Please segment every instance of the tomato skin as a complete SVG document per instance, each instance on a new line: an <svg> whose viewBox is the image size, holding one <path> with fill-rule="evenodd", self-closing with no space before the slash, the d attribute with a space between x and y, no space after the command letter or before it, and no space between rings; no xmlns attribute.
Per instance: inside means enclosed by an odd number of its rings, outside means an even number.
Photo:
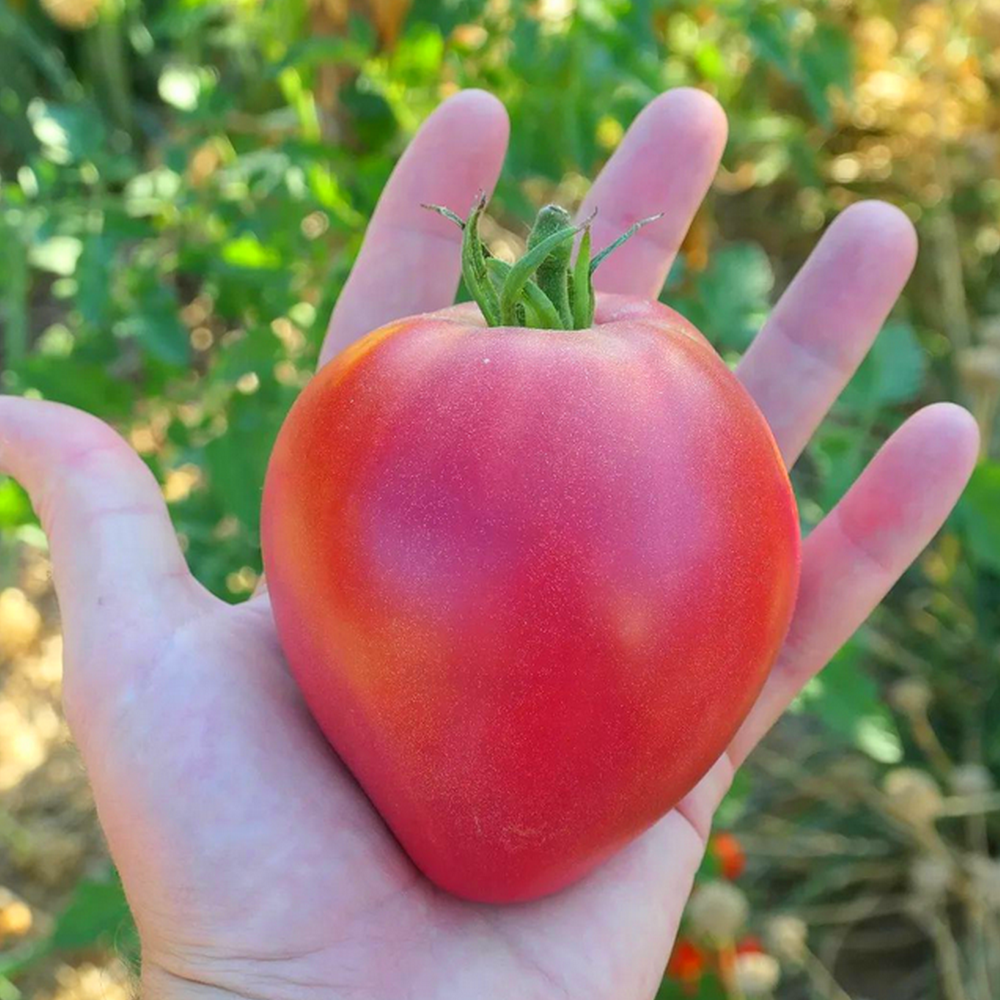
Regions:
<svg viewBox="0 0 1000 1000"><path fill-rule="evenodd" d="M297 400L279 436L267 474L262 521L264 562L282 647L314 717L415 864L437 885L461 897L486 902L522 901L554 892L582 876L676 805L719 757L753 704L787 632L798 580L799 532L794 498L779 453L761 414L723 362L692 327L663 305L609 296L601 300L593 329L583 331L483 328L467 306L406 320L373 332L322 369Z"/></svg>

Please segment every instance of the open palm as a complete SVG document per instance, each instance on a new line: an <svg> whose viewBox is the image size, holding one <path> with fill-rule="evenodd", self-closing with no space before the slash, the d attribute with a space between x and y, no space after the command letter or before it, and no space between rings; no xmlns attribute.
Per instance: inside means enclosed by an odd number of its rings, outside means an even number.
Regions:
<svg viewBox="0 0 1000 1000"><path fill-rule="evenodd" d="M415 870L314 726L280 653L266 593L234 609L211 596L191 579L155 481L118 434L90 416L53 404L8 398L0 400L0 465L26 485L49 535L66 637L66 711L91 777L101 818L142 937L145 997L349 998L638 1000L654 995L717 805L738 765L803 685L852 633L935 532L960 493L976 458L977 430L964 410L945 404L929 407L905 423L804 545L801 593L790 638L758 702L726 755L675 811L579 885L541 902L498 908L461 902L438 891ZM854 206L833 225L739 366L739 375L768 420L790 465L864 355L908 277L915 255L915 237L905 216L887 205ZM361 256L335 311L323 355L325 361L365 332L392 319L446 306L454 294L459 265L457 234L447 222L420 210L423 201L463 207L496 180L508 130L503 108L487 94L467 91L448 102L427 122L400 162L373 218ZM717 166L725 140L725 117L710 97L677 90L656 100L641 115L591 191L581 213L600 208L594 227L598 245L643 216L665 211L597 272L600 290L654 298Z"/></svg>

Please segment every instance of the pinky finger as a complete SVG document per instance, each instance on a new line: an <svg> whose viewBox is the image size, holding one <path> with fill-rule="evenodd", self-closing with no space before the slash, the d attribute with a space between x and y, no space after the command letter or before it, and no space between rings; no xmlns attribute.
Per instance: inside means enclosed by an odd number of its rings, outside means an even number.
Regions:
<svg viewBox="0 0 1000 1000"><path fill-rule="evenodd" d="M934 536L957 501L975 465L979 436L973 417L956 405L941 403L926 408L907 421L882 448L854 486L804 543L799 597L788 639L761 695L730 748L730 757L738 766L806 684L845 643Z"/></svg>

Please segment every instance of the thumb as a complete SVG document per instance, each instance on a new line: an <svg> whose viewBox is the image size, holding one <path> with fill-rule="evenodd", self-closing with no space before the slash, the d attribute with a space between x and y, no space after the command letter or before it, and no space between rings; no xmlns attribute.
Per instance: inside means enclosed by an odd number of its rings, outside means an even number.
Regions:
<svg viewBox="0 0 1000 1000"><path fill-rule="evenodd" d="M106 696L129 681L123 675L134 656L169 635L209 597L190 576L155 477L117 431L92 416L59 404L0 396L0 471L18 480L27 491L49 539L56 589L62 615L68 661L64 686L67 714L75 731L74 716L86 715L89 701Z"/></svg>

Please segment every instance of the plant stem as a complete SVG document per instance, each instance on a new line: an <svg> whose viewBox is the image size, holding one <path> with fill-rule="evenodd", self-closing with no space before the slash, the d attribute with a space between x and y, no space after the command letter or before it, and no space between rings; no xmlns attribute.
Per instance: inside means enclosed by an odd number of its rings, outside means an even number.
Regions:
<svg viewBox="0 0 1000 1000"><path fill-rule="evenodd" d="M850 996L842 989L835 979L832 972L817 955L807 949L803 958L802 966L808 977L813 988L826 1000L851 1000Z"/></svg>
<svg viewBox="0 0 1000 1000"><path fill-rule="evenodd" d="M571 328L574 320L570 307L569 288L569 273L572 248L570 243L565 241L556 246L538 265L536 276L537 285L553 304L560 317L562 328ZM558 205L547 205L540 211L527 241L528 251L533 250L547 238L572 227L571 215Z"/></svg>
<svg viewBox="0 0 1000 1000"><path fill-rule="evenodd" d="M94 70L103 76L109 108L115 124L129 133L132 129L131 82L126 56L127 52L125 36L122 29L123 11L110 9L103 12L90 34L93 40L92 57Z"/></svg>
<svg viewBox="0 0 1000 1000"><path fill-rule="evenodd" d="M720 966L722 974L721 976L728 1000L747 1000L736 975L736 969L737 955L734 941L729 941L719 947Z"/></svg>
<svg viewBox="0 0 1000 1000"><path fill-rule="evenodd" d="M2 220L0 232L4 237L0 258L5 260L5 280L3 284L2 312L4 320L3 329L3 362L5 367L14 367L22 361L27 350L28 334L28 301L30 282L27 249L21 233L6 220Z"/></svg>
<svg viewBox="0 0 1000 1000"><path fill-rule="evenodd" d="M927 914L924 924L932 939L937 955L942 987L946 1000L969 1000L963 978L959 948L945 917L935 912Z"/></svg>
<svg viewBox="0 0 1000 1000"><path fill-rule="evenodd" d="M544 238L512 265L511 270L506 279L500 294L501 322L506 325L516 325L516 306L520 301L527 283L549 257L561 253L564 248L568 248L577 232L576 227L565 227ZM561 320L565 322L565 313L556 302L552 302ZM564 268L563 280L565 281L565 272L568 268ZM565 304L568 311L568 297ZM539 285L539 290L545 293Z"/></svg>
<svg viewBox="0 0 1000 1000"><path fill-rule="evenodd" d="M487 271L482 243L478 234L478 221L486 206L486 198L483 193L477 200L463 229L462 258L462 270L467 287L480 307L488 325L499 325L502 321L500 298L493 286Z"/></svg>
<svg viewBox="0 0 1000 1000"><path fill-rule="evenodd" d="M954 766L952 762L937 736L933 728L926 710L909 713L911 729L915 740L924 752L931 764L942 778L946 780Z"/></svg>
<svg viewBox="0 0 1000 1000"><path fill-rule="evenodd" d="M591 253L591 231L589 223L584 229L583 236L580 243L574 268L570 276L570 298L574 329L586 328L593 320L595 309L595 296L589 268Z"/></svg>

